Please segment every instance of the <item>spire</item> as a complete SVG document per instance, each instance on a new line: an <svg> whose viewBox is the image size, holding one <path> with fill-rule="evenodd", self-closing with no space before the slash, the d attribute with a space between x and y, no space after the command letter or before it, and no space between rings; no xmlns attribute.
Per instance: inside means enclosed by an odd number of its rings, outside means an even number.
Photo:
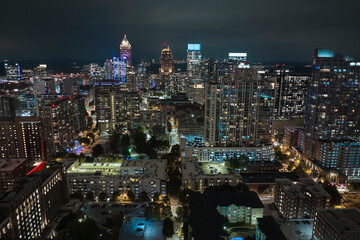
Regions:
<svg viewBox="0 0 360 240"><path fill-rule="evenodd" d="M131 45L129 41L127 39L126 34L124 34L124 37L120 45L120 47L131 47Z"/></svg>

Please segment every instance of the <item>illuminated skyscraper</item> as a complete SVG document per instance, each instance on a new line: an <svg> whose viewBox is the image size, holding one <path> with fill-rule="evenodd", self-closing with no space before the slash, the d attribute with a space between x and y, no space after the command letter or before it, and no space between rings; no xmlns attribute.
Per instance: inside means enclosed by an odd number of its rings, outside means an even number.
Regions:
<svg viewBox="0 0 360 240"><path fill-rule="evenodd" d="M104 64L104 78L107 80L112 80L113 78L113 67L112 60L110 59L106 59L105 63Z"/></svg>
<svg viewBox="0 0 360 240"><path fill-rule="evenodd" d="M121 60L119 58L115 57L114 57L112 62L113 70L113 79L119 81L121 80Z"/></svg>
<svg viewBox="0 0 360 240"><path fill-rule="evenodd" d="M192 68L200 63L202 57L201 52L201 44L188 44L187 55L187 70L190 71L192 70Z"/></svg>
<svg viewBox="0 0 360 240"><path fill-rule="evenodd" d="M173 56L170 49L166 44L167 43L163 43L163 49L161 52L161 66L160 73L163 75L168 75L174 72L174 63Z"/></svg>
<svg viewBox="0 0 360 240"><path fill-rule="evenodd" d="M127 39L125 34L123 39L120 45L120 59L124 59L125 62L127 67L131 67L132 65L131 45Z"/></svg>
<svg viewBox="0 0 360 240"><path fill-rule="evenodd" d="M9 80L20 80L21 75L20 71L20 67L19 64L15 63L16 64L11 64L5 63L4 65L6 73L6 78Z"/></svg>
<svg viewBox="0 0 360 240"><path fill-rule="evenodd" d="M360 97L359 93L360 89L360 61L357 61L353 58L325 49L316 49L314 55L312 76L310 84L307 105L306 126L305 130L306 136L305 152L309 158L320 161L323 167L333 168L337 168L350 177L359 178L360 174Z"/></svg>

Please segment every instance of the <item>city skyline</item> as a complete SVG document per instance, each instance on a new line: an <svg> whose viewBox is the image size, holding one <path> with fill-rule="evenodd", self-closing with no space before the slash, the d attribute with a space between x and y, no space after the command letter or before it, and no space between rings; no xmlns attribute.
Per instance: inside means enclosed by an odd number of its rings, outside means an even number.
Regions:
<svg viewBox="0 0 360 240"><path fill-rule="evenodd" d="M359 32L353 31L359 21L359 16L354 13L360 3L353 1L342 2L332 1L318 1L310 5L303 2L289 4L285 1L269 2L259 0L251 2L240 1L223 3L210 1L193 3L184 2L171 4L161 1L155 3L143 2L132 3L128 2L102 3L91 1L85 5L66 1L59 3L47 3L43 1L27 2L5 2L0 13L3 18L12 21L2 21L3 36L0 42L0 56L4 59L28 59L39 58L43 59L104 58L118 55L118 47L125 33L133 47L133 59L138 61L144 57L159 58L158 49L161 49L161 43L165 41L169 44L176 59L184 59L186 55L186 47L189 42L201 42L204 57L225 58L228 52L248 52L251 59L272 60L309 60L314 48L328 48L349 55L360 56L360 49L355 42L359 37Z"/></svg>

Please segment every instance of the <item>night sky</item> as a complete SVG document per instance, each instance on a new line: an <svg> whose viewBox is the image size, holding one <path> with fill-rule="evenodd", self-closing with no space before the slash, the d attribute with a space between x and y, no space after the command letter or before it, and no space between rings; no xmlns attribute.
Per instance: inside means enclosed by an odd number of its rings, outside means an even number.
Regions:
<svg viewBox="0 0 360 240"><path fill-rule="evenodd" d="M228 52L248 52L250 59L275 60L311 60L314 48L318 47L332 49L356 57L360 57L360 0L354 0L232 0L152 0L116 0L2 0L0 7L0 59L64 59L105 58L119 55L118 47L125 32L133 47L133 56L134 60L158 58L164 41L170 45L176 59L185 58L187 42L202 43L204 57L225 58Z"/></svg>

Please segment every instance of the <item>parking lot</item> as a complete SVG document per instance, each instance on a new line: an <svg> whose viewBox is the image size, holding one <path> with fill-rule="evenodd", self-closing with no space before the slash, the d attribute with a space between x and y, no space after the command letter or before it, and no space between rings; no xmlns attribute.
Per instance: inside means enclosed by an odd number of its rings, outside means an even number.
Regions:
<svg viewBox="0 0 360 240"><path fill-rule="evenodd" d="M100 228L106 229L103 225L107 217L111 217L112 214L120 213L124 213L125 218L119 234L119 240L137 240L141 239L152 240L164 240L165 238L162 232L162 221L152 221L150 222L145 220L144 213L145 204L93 204L89 204L83 205L81 209L87 216L91 218L97 223Z"/></svg>

